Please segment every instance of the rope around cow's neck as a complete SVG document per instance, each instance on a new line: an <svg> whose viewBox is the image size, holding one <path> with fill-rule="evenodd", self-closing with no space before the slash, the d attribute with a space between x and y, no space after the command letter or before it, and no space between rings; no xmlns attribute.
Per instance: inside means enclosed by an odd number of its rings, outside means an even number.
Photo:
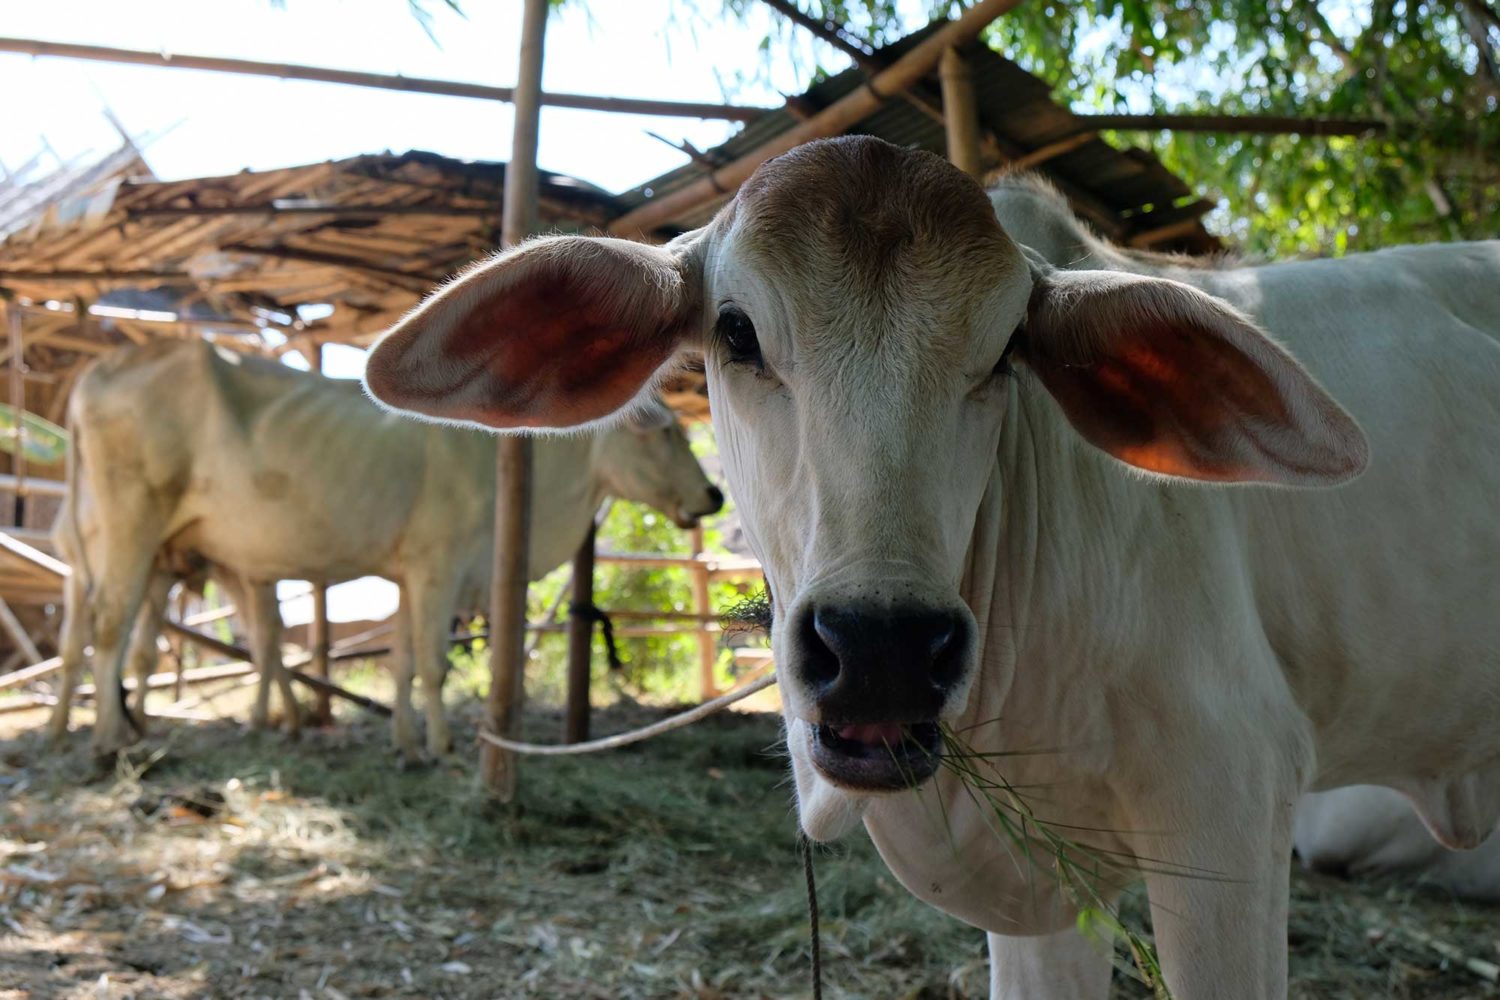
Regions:
<svg viewBox="0 0 1500 1000"><path fill-rule="evenodd" d="M776 683L776 677L773 673L691 709L644 727L607 737L575 744L539 744L510 740L482 730L478 735L480 740L516 753L528 755L555 756L585 754L618 748L648 739L699 721Z"/></svg>

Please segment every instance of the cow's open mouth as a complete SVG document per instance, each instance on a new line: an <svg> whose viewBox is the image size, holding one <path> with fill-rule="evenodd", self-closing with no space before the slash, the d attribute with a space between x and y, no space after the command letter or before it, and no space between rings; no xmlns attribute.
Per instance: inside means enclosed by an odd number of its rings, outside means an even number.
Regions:
<svg viewBox="0 0 1500 1000"><path fill-rule="evenodd" d="M874 791L895 791L919 786L935 773L941 760L941 736L936 722L901 723L885 722L842 725L819 724L812 727L811 756L816 768L836 784L859 790Z"/></svg>

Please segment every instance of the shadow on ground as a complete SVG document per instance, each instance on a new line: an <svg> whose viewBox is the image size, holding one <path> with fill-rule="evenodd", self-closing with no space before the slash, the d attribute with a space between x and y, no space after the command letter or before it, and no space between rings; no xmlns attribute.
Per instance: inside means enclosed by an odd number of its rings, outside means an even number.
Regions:
<svg viewBox="0 0 1500 1000"><path fill-rule="evenodd" d="M381 725L356 717L294 743L228 723L160 725L150 746L93 779L83 733L55 753L33 732L0 742L0 998L108 997L787 998L810 995L805 900L777 719L726 714L642 746L587 758L527 760L518 805L499 808L479 793L469 751L427 767L399 767ZM1293 995L1301 998L1489 997L1497 991L1432 946L1432 940L1489 962L1500 960L1498 914L1413 891L1359 887L1299 875L1294 886ZM818 857L828 997L978 998L988 994L982 935L913 901L890 877L862 836ZM653 713L623 705L596 718L600 733L635 726ZM556 716L541 712L531 718L532 737L555 738ZM1117 974L1115 997L1145 997L1145 988ZM476 709L459 710L459 742L473 737Z"/></svg>

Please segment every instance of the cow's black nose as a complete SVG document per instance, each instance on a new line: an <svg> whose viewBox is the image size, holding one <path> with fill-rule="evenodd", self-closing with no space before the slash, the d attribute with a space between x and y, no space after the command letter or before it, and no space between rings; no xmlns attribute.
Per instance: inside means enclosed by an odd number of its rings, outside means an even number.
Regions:
<svg viewBox="0 0 1500 1000"><path fill-rule="evenodd" d="M950 688L961 678L969 645L970 619L953 611L923 607L864 607L857 605L824 605L814 607L799 624L799 666L824 719L844 723L935 720Z"/></svg>
<svg viewBox="0 0 1500 1000"><path fill-rule="evenodd" d="M716 513L723 508L724 500L724 494L720 489L714 486L709 486L707 492L711 505L710 509L705 512L705 516Z"/></svg>

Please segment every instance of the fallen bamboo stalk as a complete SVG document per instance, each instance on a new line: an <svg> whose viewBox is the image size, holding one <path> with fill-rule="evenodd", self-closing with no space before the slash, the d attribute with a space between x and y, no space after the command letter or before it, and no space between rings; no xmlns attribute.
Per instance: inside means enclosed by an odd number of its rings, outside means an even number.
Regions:
<svg viewBox="0 0 1500 1000"><path fill-rule="evenodd" d="M185 684L198 684L250 675L256 672L254 665L245 660L234 663L197 668L181 672L181 681ZM177 683L179 674L174 673L152 674L147 680L147 690L167 688ZM90 698L96 696L97 690L95 684L83 684L74 691L77 698ZM135 691L138 686L135 678L127 678L123 683L126 691Z"/></svg>
<svg viewBox="0 0 1500 1000"><path fill-rule="evenodd" d="M8 532L0 530L0 548L14 556L30 564L64 579L72 574L67 564L44 552L21 541Z"/></svg>
<svg viewBox="0 0 1500 1000"><path fill-rule="evenodd" d="M1023 0L981 0L955 20L943 26L855 90L745 156L708 173L702 178L643 204L610 223L607 231L616 236L639 237L735 190L764 162L808 141L842 133L882 106L888 99L905 93L936 66L945 50L971 42L991 21L1020 4Z"/></svg>
<svg viewBox="0 0 1500 1000"><path fill-rule="evenodd" d="M324 692L351 702L377 715L389 716L393 713L390 707L374 700L347 690L332 683L306 674L295 668L311 663L311 654L304 653L285 659L283 665L293 679L316 691ZM168 620L164 624L166 629L189 640L221 654L239 660L250 661L252 658L248 650L235 644L226 642L188 628L178 623Z"/></svg>

